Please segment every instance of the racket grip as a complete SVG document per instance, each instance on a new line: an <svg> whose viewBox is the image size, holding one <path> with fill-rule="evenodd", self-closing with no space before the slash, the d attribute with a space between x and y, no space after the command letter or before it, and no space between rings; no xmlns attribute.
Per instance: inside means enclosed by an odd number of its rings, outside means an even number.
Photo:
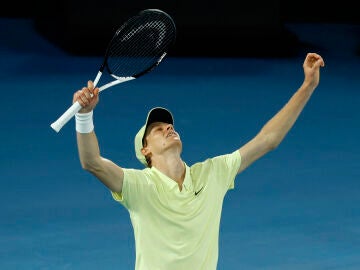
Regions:
<svg viewBox="0 0 360 270"><path fill-rule="evenodd" d="M77 100L76 102L72 104L72 106L67 109L57 120L50 125L56 132L59 132L62 127L81 109L81 106L79 102Z"/></svg>

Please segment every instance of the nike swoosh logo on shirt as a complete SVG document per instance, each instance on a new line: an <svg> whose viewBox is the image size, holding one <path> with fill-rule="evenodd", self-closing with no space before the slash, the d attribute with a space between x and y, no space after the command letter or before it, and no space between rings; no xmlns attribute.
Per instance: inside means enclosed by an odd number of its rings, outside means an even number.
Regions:
<svg viewBox="0 0 360 270"><path fill-rule="evenodd" d="M201 190L195 191L195 196L196 196L203 190L204 186L200 189Z"/></svg>

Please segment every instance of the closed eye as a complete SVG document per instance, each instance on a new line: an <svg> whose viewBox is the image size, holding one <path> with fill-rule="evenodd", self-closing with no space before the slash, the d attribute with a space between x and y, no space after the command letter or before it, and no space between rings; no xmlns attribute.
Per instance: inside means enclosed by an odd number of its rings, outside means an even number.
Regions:
<svg viewBox="0 0 360 270"><path fill-rule="evenodd" d="M151 133L154 133L161 132L165 129L160 125L156 125L158 126L154 126L151 131Z"/></svg>

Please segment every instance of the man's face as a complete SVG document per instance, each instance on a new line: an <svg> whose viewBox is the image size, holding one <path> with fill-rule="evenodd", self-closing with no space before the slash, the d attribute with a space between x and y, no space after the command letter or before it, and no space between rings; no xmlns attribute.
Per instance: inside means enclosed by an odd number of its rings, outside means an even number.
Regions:
<svg viewBox="0 0 360 270"><path fill-rule="evenodd" d="M176 147L181 153L182 145L181 140L179 135L174 129L173 125L168 123L158 122L154 122L148 126L145 136L145 140L144 147L147 146L152 153L160 153L167 150Z"/></svg>

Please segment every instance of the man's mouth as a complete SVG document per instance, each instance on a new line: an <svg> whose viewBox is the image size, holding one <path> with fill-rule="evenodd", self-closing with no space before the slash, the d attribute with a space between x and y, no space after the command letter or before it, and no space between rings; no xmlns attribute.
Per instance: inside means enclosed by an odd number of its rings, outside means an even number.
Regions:
<svg viewBox="0 0 360 270"><path fill-rule="evenodd" d="M168 133L166 137L169 137L174 135L177 136L177 134L176 133L171 131L171 132Z"/></svg>

